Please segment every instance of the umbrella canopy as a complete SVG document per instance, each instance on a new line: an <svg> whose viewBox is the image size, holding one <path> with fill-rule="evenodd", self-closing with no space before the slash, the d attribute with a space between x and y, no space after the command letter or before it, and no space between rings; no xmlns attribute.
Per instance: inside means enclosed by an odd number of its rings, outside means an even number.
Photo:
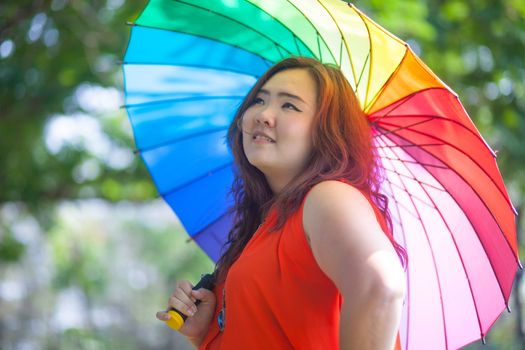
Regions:
<svg viewBox="0 0 525 350"><path fill-rule="evenodd" d="M228 195L233 179L232 156L225 142L226 131L237 107L258 77L275 62L292 55L312 57L339 66L356 92L362 107L371 122L385 177L382 190L389 198L395 238L408 251L407 294L400 333L404 349L456 349L485 335L507 304L518 264L514 211L497 167L494 153L480 135L455 94L415 55L408 45L382 28L353 6L338 0L183 0L151 0L134 24L124 61L125 103L133 128L137 147L160 193L177 215L188 233L214 261L218 260L232 221L225 211L234 203Z"/></svg>

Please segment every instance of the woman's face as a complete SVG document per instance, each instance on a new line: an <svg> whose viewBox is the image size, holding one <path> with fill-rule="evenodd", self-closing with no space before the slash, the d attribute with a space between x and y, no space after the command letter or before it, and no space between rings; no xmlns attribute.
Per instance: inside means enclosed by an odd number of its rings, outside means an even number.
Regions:
<svg viewBox="0 0 525 350"><path fill-rule="evenodd" d="M289 69L276 74L261 87L253 103L245 112L242 119L243 141L243 148L246 156L250 163L264 173L271 186L272 181L284 185L304 169L312 149L312 132L314 116L317 110L317 89L316 84L308 71L304 69Z"/></svg>

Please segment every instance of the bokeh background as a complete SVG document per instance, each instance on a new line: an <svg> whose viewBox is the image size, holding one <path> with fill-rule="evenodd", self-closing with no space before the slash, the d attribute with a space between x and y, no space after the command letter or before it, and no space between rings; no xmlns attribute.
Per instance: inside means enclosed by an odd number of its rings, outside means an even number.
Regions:
<svg viewBox="0 0 525 350"><path fill-rule="evenodd" d="M200 274L212 271L213 263L186 236L176 217L159 197L147 172L134 150L131 128L123 107L121 60L124 55L130 29L126 22L134 20L147 1L101 0L5 0L0 3L0 349L191 349L185 339L156 320L154 312L163 308L176 280L182 278L198 280ZM416 53L456 92L487 142L498 152L498 163L517 212L523 212L525 183L525 2L520 0L364 0L353 2L384 27L409 43ZM525 291L519 271L511 298L511 313L504 312L487 337L487 345L476 342L467 349L525 349L524 305ZM523 236L524 219L517 217L519 237ZM520 243L520 256L524 257L524 245Z"/></svg>

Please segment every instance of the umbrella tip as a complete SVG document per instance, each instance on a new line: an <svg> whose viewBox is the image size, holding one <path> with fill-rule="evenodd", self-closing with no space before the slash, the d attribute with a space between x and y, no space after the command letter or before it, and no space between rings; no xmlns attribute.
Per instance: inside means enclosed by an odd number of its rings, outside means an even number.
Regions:
<svg viewBox="0 0 525 350"><path fill-rule="evenodd" d="M481 341L482 339L482 344L485 345L486 345L486 339L484 335L483 334Z"/></svg>
<svg viewBox="0 0 525 350"><path fill-rule="evenodd" d="M521 262L521 261L518 260L518 268L519 266L520 270L523 270L523 266Z"/></svg>
<svg viewBox="0 0 525 350"><path fill-rule="evenodd" d="M135 24L134 23L130 21L126 21L126 23L125 24L129 26L135 26Z"/></svg>
<svg viewBox="0 0 525 350"><path fill-rule="evenodd" d="M512 312L510 307L507 303L506 308L508 312L508 313L512 313Z"/></svg>

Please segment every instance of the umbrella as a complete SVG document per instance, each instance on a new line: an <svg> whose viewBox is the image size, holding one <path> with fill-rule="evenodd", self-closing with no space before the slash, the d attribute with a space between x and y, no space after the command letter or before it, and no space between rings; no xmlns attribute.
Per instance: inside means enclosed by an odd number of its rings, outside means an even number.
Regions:
<svg viewBox="0 0 525 350"><path fill-rule="evenodd" d="M137 147L161 195L174 211L189 235L214 261L218 259L232 221L226 210L234 203L228 194L233 179L231 155L225 142L225 134L237 106L258 77L275 62L292 55L313 57L339 66L354 89L372 126L385 180L381 190L389 197L395 238L408 251L407 292L400 331L403 349L455 349L485 336L508 302L516 269L519 265L515 226L515 213L495 161L495 155L475 127L457 97L413 52L408 45L375 23L354 6L340 0L183 0L151 0L133 25L123 65L125 80L125 104L133 129Z"/></svg>

